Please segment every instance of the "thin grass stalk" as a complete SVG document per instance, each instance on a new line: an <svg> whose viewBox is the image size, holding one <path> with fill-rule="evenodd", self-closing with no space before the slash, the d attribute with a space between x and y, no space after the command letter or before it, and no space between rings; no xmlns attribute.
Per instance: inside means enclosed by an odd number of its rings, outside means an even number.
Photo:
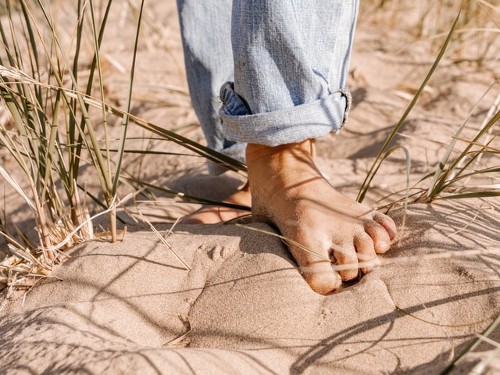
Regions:
<svg viewBox="0 0 500 375"><path fill-rule="evenodd" d="M499 197L500 195L500 189L490 190L483 189L483 191L479 192L460 193L434 198L437 200L464 199L479 198L486 198Z"/></svg>
<svg viewBox="0 0 500 375"><path fill-rule="evenodd" d="M102 102L97 99L91 97L74 91L56 86L47 85L31 79L30 83L34 85L40 85L55 90L61 89L65 92L67 97L72 98L80 98L83 102L87 104L87 109L91 106L98 108L105 107L107 111L117 116L121 117L126 114L132 122L156 135L161 139L165 139L173 142L187 149L196 153L201 156L241 175L246 176L247 168L245 164L228 156L200 144L190 139L155 124L125 111L121 109Z"/></svg>
<svg viewBox="0 0 500 375"><path fill-rule="evenodd" d="M497 123L500 119L500 110L490 120L483 129L481 129L471 142L467 146L457 158L452 162L447 171L452 171L456 170L458 164L469 154L471 149L486 132ZM431 193L427 198L428 200L432 200L436 198L442 191L444 187L452 184L458 180L458 176L464 171L466 167L474 161L480 155L479 151L466 165L457 172L453 179L449 181L446 181L447 173L440 177L443 182L433 189Z"/></svg>
<svg viewBox="0 0 500 375"><path fill-rule="evenodd" d="M64 175L63 178L66 182L67 195L69 200L72 221L76 224L78 221L78 209L76 200L74 196L76 193L75 182L75 175L78 176L79 166L78 161L79 159L78 152L75 153L75 143L77 134L76 127L76 117L72 115L77 113L77 101L75 98L71 98L69 105L71 109L67 129L67 136L70 146L67 150L68 154L68 163L69 173ZM79 61L83 31L83 26L85 17L85 13L82 4L82 0L78 0L77 5L77 13L76 38L75 52L72 65L73 73L77 84L78 75ZM75 83L72 83L72 88L76 90L79 88L75 86Z"/></svg>
<svg viewBox="0 0 500 375"><path fill-rule="evenodd" d="M98 33L96 27L95 12L92 0L90 0L90 12L92 31L95 52L96 66L99 83L99 93L101 102L105 102L104 86L102 68L100 54L100 47L98 39ZM106 191L104 195L108 206L111 204L115 197L116 191L111 170L109 147L109 139L107 123L107 114L104 106L101 110L106 148L105 152L106 158L106 171L102 171L107 174L107 179L111 182L110 191ZM111 238L112 243L116 242L116 208L112 206L109 214Z"/></svg>
<svg viewBox="0 0 500 375"><path fill-rule="evenodd" d="M402 116L389 136L384 143L375 160L368 172L366 177L363 182L356 200L361 203L364 199L370 185L386 155L386 153L389 149L395 137L402 127L405 121L408 116L423 92L433 74L437 68L447 48L456 27L461 14L463 2L446 38L444 43L439 52L430 70Z"/></svg>
<svg viewBox="0 0 500 375"><path fill-rule="evenodd" d="M472 171L468 173L463 174L456 176L455 180L453 181L459 181L462 179L466 179L470 178L474 176L487 174L498 173L500 172L500 167L496 166L494 167L489 167L477 170ZM484 152L480 153L483 154Z"/></svg>
<svg viewBox="0 0 500 375"><path fill-rule="evenodd" d="M443 176L443 182L438 187L436 192L433 197L434 200L440 193L445 192L447 188L452 186L461 179L460 176L467 170L470 165L478 160L480 156L484 154L486 149L493 140L494 139L490 139L486 145L483 145L481 149L475 152L468 152L456 159L460 162L464 162L462 166L456 165L453 169L449 168L449 169L445 171L445 174L451 173L450 177ZM465 161L470 154L472 154L468 161Z"/></svg>
<svg viewBox="0 0 500 375"><path fill-rule="evenodd" d="M25 5L22 1L21 3L21 7L27 31L28 32L27 41L30 47L30 55L29 53L32 74L36 79L40 80L40 66L39 55L37 45L35 42L35 38L33 30L31 26ZM37 87L35 90L35 95L38 103L42 104L43 100L42 89ZM43 116L43 112L38 111L40 118L44 117Z"/></svg>
<svg viewBox="0 0 500 375"><path fill-rule="evenodd" d="M155 124L125 111L121 109L99 101L94 98L87 96L82 96L82 99L91 106L99 108L103 106L111 113L120 117L126 114L132 122L158 136L162 139L165 139L173 142L200 155L201 156L241 175L246 176L247 168L245 164L228 156L200 144L190 139ZM75 93L68 92L68 96L77 95Z"/></svg>
<svg viewBox="0 0 500 375"><path fill-rule="evenodd" d="M18 50L13 26L12 21L13 16L9 1L6 1L10 31L12 38L13 47L10 45L6 34L1 23L0 24L0 30L4 46L7 53L7 57L11 66L21 68L19 60L20 56ZM19 118L23 118L20 115L21 112L26 114L26 124L24 121L16 122L15 123L19 132L28 141L30 138L27 130L32 128L31 121L30 123L29 108L25 104L21 105L12 97L12 102L17 106L16 111L19 115ZM27 97L22 83L16 83L16 86L21 95ZM36 156L34 149L30 143L31 150ZM9 107L10 109L14 107Z"/></svg>
<svg viewBox="0 0 500 375"><path fill-rule="evenodd" d="M84 141L84 134L86 126L86 119L82 116L79 127L79 133L78 138L75 144L76 146L75 158L72 165L73 169L72 168L73 173L72 177L75 182L78 178L80 158ZM86 97L90 96L92 92L93 83L95 72L97 65L97 51L94 51L94 54L90 68L85 94ZM99 30L99 34L97 42L97 48L95 49L100 49L104 35L105 28L110 11L113 0L109 0L106 7L103 18L100 25ZM89 107L89 103L85 103L85 111L88 111Z"/></svg>
<svg viewBox="0 0 500 375"><path fill-rule="evenodd" d="M438 193L442 191L450 173L457 170L456 169L457 164L464 160L464 157L470 149L468 146L453 163L446 169L445 168L455 147L458 138L467 124L474 110L493 86L493 84L486 91L476 102L472 107L465 119L459 127L447 148L443 157L437 167L432 179L428 190L426 194L426 200L430 202ZM488 122L479 132L477 136L473 139L476 141L484 134L484 130L488 128Z"/></svg>
<svg viewBox="0 0 500 375"><path fill-rule="evenodd" d="M445 375L449 374L461 363L464 358L466 354L470 353L479 346L482 340L479 336L467 346L464 351L462 351L439 375ZM500 325L500 315L498 315L494 321L485 329L481 335L487 337L494 332L496 328Z"/></svg>
<svg viewBox="0 0 500 375"><path fill-rule="evenodd" d="M43 178L45 186L47 186L49 182L49 178L51 177L51 167L53 160L53 155L55 154L56 142L58 131L58 123L59 107L61 96L60 90L56 94L55 104L53 108L52 120L50 126L49 140L44 158L46 165L44 178ZM41 196L45 196L45 191Z"/></svg>
<svg viewBox="0 0 500 375"><path fill-rule="evenodd" d="M93 147L88 150L92 150L91 155L92 159L95 160L98 172L98 177L105 196L110 194L112 185L107 170L105 160L99 148L98 141L89 117L88 112L85 107L85 101L83 100L83 96L78 90L74 91L82 112L82 116L85 121L86 127L89 133L90 143ZM62 51L61 45L57 36L54 25L48 16L48 13L40 0L37 1L48 25L55 44L58 50ZM49 63L53 71L54 76L57 82L58 88L62 90L62 97L69 108L70 102L63 84L61 75L55 71L56 65L52 59L48 58ZM37 31L48 56L51 56L44 43L39 29L37 27ZM74 85L76 86L76 79L70 70L69 75ZM79 129L80 133L83 133L82 129ZM60 59L57 60L59 63Z"/></svg>
<svg viewBox="0 0 500 375"><path fill-rule="evenodd" d="M120 179L120 172L124 154L125 144L127 137L127 132L130 119L127 113L129 113L131 109L133 88L135 73L138 47L144 4L144 0L142 0L138 16L133 53L129 82L129 86L127 100L126 112L122 117L122 131L117 159L115 172L112 189L113 196L116 195L118 183ZM112 242L116 242L116 210L111 210L111 224ZM102 108L104 113L106 112L104 105Z"/></svg>
<svg viewBox="0 0 500 375"><path fill-rule="evenodd" d="M98 84L100 100L105 103L104 85L102 67L100 53L100 48L97 34L95 16L95 11L93 5L93 1L91 0L89 1L90 7L90 12L92 31L95 52L96 62L96 66L98 77L99 84ZM107 114L103 107L101 111L102 116L102 120L104 131L105 140L106 148L105 152L107 163L108 178L112 180L111 172L111 168L109 160L109 151L107 151L109 143L108 129L107 124Z"/></svg>
<svg viewBox="0 0 500 375"><path fill-rule="evenodd" d="M142 0L139 12L136 30L131 69L129 81L129 85L127 99L126 111L122 117L122 134L120 138L117 161L116 165L115 174L113 185L113 192L116 192L117 187L125 148L125 144L127 136L127 132L130 119L130 117L126 114L130 113L135 72L137 54L139 37L144 4L144 0ZM103 106L103 111L106 112L105 106Z"/></svg>
<svg viewBox="0 0 500 375"><path fill-rule="evenodd" d="M484 120L480 127L480 128L484 128L487 124L490 119L494 116L494 113L499 111L500 105L500 94L498 94L493 104L488 111L487 115L486 115ZM487 131L488 135L491 135L491 128Z"/></svg>

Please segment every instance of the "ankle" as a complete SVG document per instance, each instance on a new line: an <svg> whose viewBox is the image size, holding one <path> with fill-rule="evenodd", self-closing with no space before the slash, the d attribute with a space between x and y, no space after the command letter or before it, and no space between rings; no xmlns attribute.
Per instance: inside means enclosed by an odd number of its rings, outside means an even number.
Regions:
<svg viewBox="0 0 500 375"><path fill-rule="evenodd" d="M287 196L294 195L297 189L300 190L304 183L317 180L320 174L313 160L314 154L313 140L308 140L298 143L288 144L272 147L254 144L247 145L247 156L248 174L252 196L252 208L261 207L260 211L277 195Z"/></svg>
<svg viewBox="0 0 500 375"><path fill-rule="evenodd" d="M246 157L248 165L263 159L267 160L278 159L290 157L297 157L313 159L315 154L314 145L314 140L309 139L302 142L279 145L274 147L258 144L248 144L246 150Z"/></svg>

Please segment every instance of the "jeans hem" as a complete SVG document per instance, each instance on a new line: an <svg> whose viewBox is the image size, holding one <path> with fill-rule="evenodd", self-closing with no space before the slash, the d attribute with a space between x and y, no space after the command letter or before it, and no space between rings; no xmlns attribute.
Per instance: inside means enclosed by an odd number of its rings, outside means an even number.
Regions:
<svg viewBox="0 0 500 375"><path fill-rule="evenodd" d="M283 110L255 114L251 114L244 100L235 93L231 81L222 86L220 96L222 103L220 114L222 122L222 128L226 139L233 141L266 145L272 147L284 144L300 142L308 139L320 137L332 132L338 132L346 125L351 104L351 95L347 89L342 89L317 100Z"/></svg>

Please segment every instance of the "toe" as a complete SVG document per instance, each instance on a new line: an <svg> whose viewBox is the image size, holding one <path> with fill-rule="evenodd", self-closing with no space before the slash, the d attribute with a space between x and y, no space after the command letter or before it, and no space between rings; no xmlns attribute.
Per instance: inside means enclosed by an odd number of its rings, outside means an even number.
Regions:
<svg viewBox="0 0 500 375"><path fill-rule="evenodd" d="M360 233L354 237L354 245L356 249L357 256L361 267L361 271L365 274L371 271L374 267L380 263L374 248L373 240L371 238L367 233Z"/></svg>
<svg viewBox="0 0 500 375"><path fill-rule="evenodd" d="M342 283L340 276L333 270L328 251L328 246L314 241L307 241L307 238L299 237L299 240L293 243L289 243L289 248L292 255L298 264L301 272L304 278L313 290L318 293L324 295L330 294L340 287Z"/></svg>
<svg viewBox="0 0 500 375"><path fill-rule="evenodd" d="M333 253L336 260L336 265L349 266L353 266L345 270L340 271L340 275L343 281L348 281L353 280L357 278L359 274L358 262L358 258L355 250L353 246L334 246L334 251Z"/></svg>
<svg viewBox="0 0 500 375"><path fill-rule="evenodd" d="M391 239L389 234L385 228L377 222L373 220L366 220L364 227L365 231L371 238L373 242L374 248L376 253L379 254L385 253L390 247L390 243Z"/></svg>
<svg viewBox="0 0 500 375"><path fill-rule="evenodd" d="M396 225L392 219L388 216L379 212L376 212L373 216L373 220L375 221L383 227L387 232L391 240L395 240L397 232L397 228Z"/></svg>
<svg viewBox="0 0 500 375"><path fill-rule="evenodd" d="M315 262L300 266L301 273L308 284L315 292L324 295L331 294L341 286L342 281L339 275L333 270L330 262L322 261Z"/></svg>

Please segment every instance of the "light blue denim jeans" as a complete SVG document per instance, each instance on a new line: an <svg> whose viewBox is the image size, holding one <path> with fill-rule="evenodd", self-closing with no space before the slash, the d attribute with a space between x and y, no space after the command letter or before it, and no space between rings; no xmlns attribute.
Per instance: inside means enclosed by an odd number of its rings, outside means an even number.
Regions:
<svg viewBox="0 0 500 375"><path fill-rule="evenodd" d="M193 107L199 119L209 147L243 161L246 142L273 146L316 138L341 129L346 122L350 104L350 96L345 87L358 7L358 0L177 0L188 82ZM211 168L214 173L218 168Z"/></svg>

